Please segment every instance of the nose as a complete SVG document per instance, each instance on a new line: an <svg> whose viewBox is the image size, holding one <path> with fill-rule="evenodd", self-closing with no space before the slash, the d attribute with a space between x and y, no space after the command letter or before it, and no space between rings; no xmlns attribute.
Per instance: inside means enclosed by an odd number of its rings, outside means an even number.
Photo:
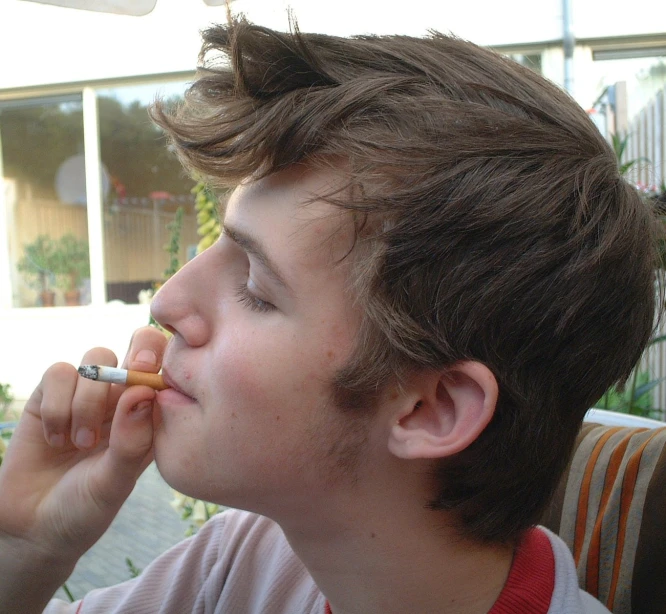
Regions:
<svg viewBox="0 0 666 614"><path fill-rule="evenodd" d="M206 275L206 262L210 256L203 252L185 265L162 286L151 301L151 315L160 325L170 332L181 337L190 346L200 346L205 344L209 338L210 332L210 324L206 314L206 303L213 300L207 291L210 287L210 275Z"/></svg>

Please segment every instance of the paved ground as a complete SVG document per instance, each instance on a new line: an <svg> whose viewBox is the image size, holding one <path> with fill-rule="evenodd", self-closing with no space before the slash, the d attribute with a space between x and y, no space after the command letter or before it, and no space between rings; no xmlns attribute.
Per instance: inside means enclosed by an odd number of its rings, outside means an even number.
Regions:
<svg viewBox="0 0 666 614"><path fill-rule="evenodd" d="M67 584L75 598L81 598L92 589L112 585L130 579L131 575L125 560L128 556L137 568L143 569L157 556L182 539L189 523L182 520L169 504L172 498L169 486L164 482L153 463L144 473L139 480L134 490L107 532L79 562ZM62 588L55 596L67 600Z"/></svg>

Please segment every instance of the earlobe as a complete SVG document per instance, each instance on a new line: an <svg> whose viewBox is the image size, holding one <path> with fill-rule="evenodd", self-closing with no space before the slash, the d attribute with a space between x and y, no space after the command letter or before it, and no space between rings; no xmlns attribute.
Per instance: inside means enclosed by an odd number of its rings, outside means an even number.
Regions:
<svg viewBox="0 0 666 614"><path fill-rule="evenodd" d="M495 377L485 365L472 361L463 361L439 373L431 373L419 378L408 405L403 413L391 428L389 439L389 449L395 456L406 459L429 458L443 458L457 453L469 446L480 434L493 417L499 391Z"/></svg>

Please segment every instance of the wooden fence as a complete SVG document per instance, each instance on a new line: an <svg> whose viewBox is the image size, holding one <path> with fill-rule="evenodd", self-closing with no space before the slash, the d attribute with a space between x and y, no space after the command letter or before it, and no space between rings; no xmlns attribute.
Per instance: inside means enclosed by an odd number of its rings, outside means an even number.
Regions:
<svg viewBox="0 0 666 614"><path fill-rule="evenodd" d="M628 179L647 192L666 193L666 86L628 123L627 136L627 147L623 161L638 160L639 162L632 167L627 174ZM653 397L654 406L661 409L661 419L665 419L666 401L666 342L661 342L649 348L641 364L641 368L648 371L652 380L658 380L659 384L654 388ZM656 335L666 335L666 325L662 324Z"/></svg>
<svg viewBox="0 0 666 614"><path fill-rule="evenodd" d="M641 160L628 172L628 178L643 189L654 191L662 191L666 182L666 86L629 122L627 150L623 161L634 160Z"/></svg>
<svg viewBox="0 0 666 614"><path fill-rule="evenodd" d="M107 285L160 280L169 264L169 257L164 248L169 243L170 235L167 225L174 220L176 205L169 203L167 209L162 201L153 201L146 206L112 205L104 209L105 272ZM13 223L10 229L10 254L12 262L16 263L22 258L24 246L32 242L40 235L47 235L54 239L70 232L82 240L88 241L87 216L85 206L63 204L58 201L32 198L17 199L14 206ZM184 207L179 256L181 263L186 261L188 248L197 244L196 220L193 204L189 201ZM31 304L33 292L21 287L22 304Z"/></svg>

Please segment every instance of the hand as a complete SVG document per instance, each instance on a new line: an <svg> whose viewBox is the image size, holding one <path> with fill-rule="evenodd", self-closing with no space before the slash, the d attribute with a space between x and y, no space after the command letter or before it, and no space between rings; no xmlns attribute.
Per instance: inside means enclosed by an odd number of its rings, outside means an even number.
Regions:
<svg viewBox="0 0 666 614"><path fill-rule="evenodd" d="M27 403L11 441L0 471L0 550L36 560L62 561L64 567L73 566L80 556L101 537L134 487L137 479L152 459L153 422L151 413L156 391L144 386L125 387L97 382L80 377L75 367L59 362L48 369ZM144 327L134 334L123 368L158 373L167 340L156 328ZM83 363L116 366L116 358L112 352L103 348L96 348L84 354ZM5 589L11 575L4 557L0 554L0 589ZM5 603L0 596L0 607Z"/></svg>

